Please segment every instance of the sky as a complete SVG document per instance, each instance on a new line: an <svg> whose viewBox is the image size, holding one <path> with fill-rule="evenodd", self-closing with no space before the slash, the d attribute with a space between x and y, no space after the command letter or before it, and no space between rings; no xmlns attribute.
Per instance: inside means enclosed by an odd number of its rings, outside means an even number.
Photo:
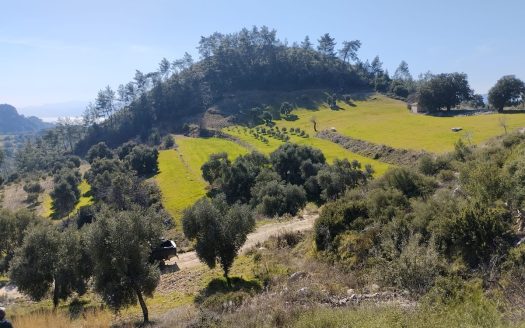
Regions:
<svg viewBox="0 0 525 328"><path fill-rule="evenodd" d="M343 0L303 1L295 0L193 0L189 1L169 0L65 0L17 1L0 0L0 103L9 103L20 109L60 103L82 103L94 99L98 90L108 85L114 88L131 80L136 69L146 72L154 71L163 57L173 60L182 57L185 51L197 57L196 47L200 38L215 32L234 32L246 27L266 25L277 30L279 39L290 42L300 41L308 34L313 41L328 31L339 44L344 40L361 39L360 59L371 59L378 54L386 67L392 74L402 59L407 61L413 76L429 71L436 73L459 71L468 74L471 86L478 93L485 93L503 75L513 74L525 80L525 38L523 20L525 13L525 0L441 0L437 1L405 0L383 0L367 1Z"/></svg>

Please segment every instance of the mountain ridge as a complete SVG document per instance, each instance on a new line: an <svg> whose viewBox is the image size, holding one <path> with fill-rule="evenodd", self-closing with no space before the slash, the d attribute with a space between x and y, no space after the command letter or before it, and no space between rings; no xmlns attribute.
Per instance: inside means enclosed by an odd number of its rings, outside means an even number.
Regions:
<svg viewBox="0 0 525 328"><path fill-rule="evenodd" d="M37 132L44 129L52 127L53 125L49 123L43 122L40 118L33 116L27 117L18 113L17 109L13 106L8 104L0 104L0 134L13 134L20 133Z"/></svg>

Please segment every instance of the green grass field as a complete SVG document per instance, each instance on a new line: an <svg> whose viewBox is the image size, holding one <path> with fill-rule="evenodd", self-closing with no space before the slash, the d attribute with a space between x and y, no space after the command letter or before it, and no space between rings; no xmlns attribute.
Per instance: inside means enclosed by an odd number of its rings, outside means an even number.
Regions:
<svg viewBox="0 0 525 328"><path fill-rule="evenodd" d="M155 178L158 185L162 192L163 202L164 206L167 210L178 222L184 209L192 204L206 193L206 184L201 175L201 166L208 160L210 155L219 152L227 152L231 160L248 152L245 148L231 141L217 138L190 138L178 136L174 139L177 145L177 149L159 151L159 173Z"/></svg>
<svg viewBox="0 0 525 328"><path fill-rule="evenodd" d="M291 138L290 142L303 145L311 146L321 150L330 164L336 159L341 159L345 158L349 160L357 160L363 165L368 164L372 165L377 175L382 175L391 165L359 155L349 151L338 145L329 141L311 136L307 138L291 135L289 134ZM241 127L231 127L223 129L223 132L227 133L243 141L248 143L258 151L265 154L269 154L280 146L284 142L273 138L267 138L269 143L265 143L256 138Z"/></svg>
<svg viewBox="0 0 525 328"><path fill-rule="evenodd" d="M484 142L492 137L503 134L504 130L499 122L502 118L506 120L509 131L525 126L525 114L493 114L472 116L436 117L412 113L408 111L404 102L392 99L381 95L375 94L365 101L356 101L354 107L342 102L337 102L342 110L334 111L322 105L318 110L300 109L291 112L299 117L296 121L276 120L278 127L299 127L311 135L315 134L310 119L315 116L318 122L318 130L335 127L339 133L356 138L397 148L424 150L431 152L440 153L453 150L454 144L459 138L469 138L472 143L478 144ZM462 127L462 131L454 133L450 130L454 127Z"/></svg>

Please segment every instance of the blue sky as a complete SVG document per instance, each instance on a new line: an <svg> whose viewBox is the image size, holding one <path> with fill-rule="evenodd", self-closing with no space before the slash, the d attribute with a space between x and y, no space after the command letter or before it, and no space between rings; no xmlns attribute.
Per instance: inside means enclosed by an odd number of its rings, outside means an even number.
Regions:
<svg viewBox="0 0 525 328"><path fill-rule="evenodd" d="M468 73L472 88L484 94L501 75L514 74L525 80L525 41L523 19L525 12L525 1L450 0L430 1L403 0L347 1L339 0L307 1L263 0L203 1L154 0L146 1L86 0L82 1L68 0L14 1L0 0L0 103L9 103L19 107L93 99L99 89L108 84L115 87L130 80L136 68L146 72L155 70L162 56L171 60L181 57L185 51L196 55L195 48L201 35L208 35L216 31L231 32L254 25L265 25L277 29L279 38L290 42L302 40L306 34L314 40L327 31L339 41L358 39L364 43L359 54L362 59L371 59L377 54L392 74L401 60L406 60L414 76L427 70L436 73L458 71Z"/></svg>

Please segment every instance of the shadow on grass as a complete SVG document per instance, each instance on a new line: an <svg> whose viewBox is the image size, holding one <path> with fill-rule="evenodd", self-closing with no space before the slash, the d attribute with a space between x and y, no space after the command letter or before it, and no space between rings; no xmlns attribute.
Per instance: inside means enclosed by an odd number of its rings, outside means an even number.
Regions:
<svg viewBox="0 0 525 328"><path fill-rule="evenodd" d="M238 291L245 292L249 294L254 294L258 292L262 289L260 282L256 280L246 280L240 277L230 277L231 288L224 277L219 277L221 278L216 278L210 281L205 289L202 290L195 298L195 303L200 304L204 302L208 297L218 294L225 294Z"/></svg>
<svg viewBox="0 0 525 328"><path fill-rule="evenodd" d="M180 268L177 263L173 263L175 264L166 264L163 266L161 266L161 274L173 273L176 272L180 271Z"/></svg>
<svg viewBox="0 0 525 328"><path fill-rule="evenodd" d="M282 118L285 120L288 121L294 121L298 120L298 116L294 114L290 114Z"/></svg>

